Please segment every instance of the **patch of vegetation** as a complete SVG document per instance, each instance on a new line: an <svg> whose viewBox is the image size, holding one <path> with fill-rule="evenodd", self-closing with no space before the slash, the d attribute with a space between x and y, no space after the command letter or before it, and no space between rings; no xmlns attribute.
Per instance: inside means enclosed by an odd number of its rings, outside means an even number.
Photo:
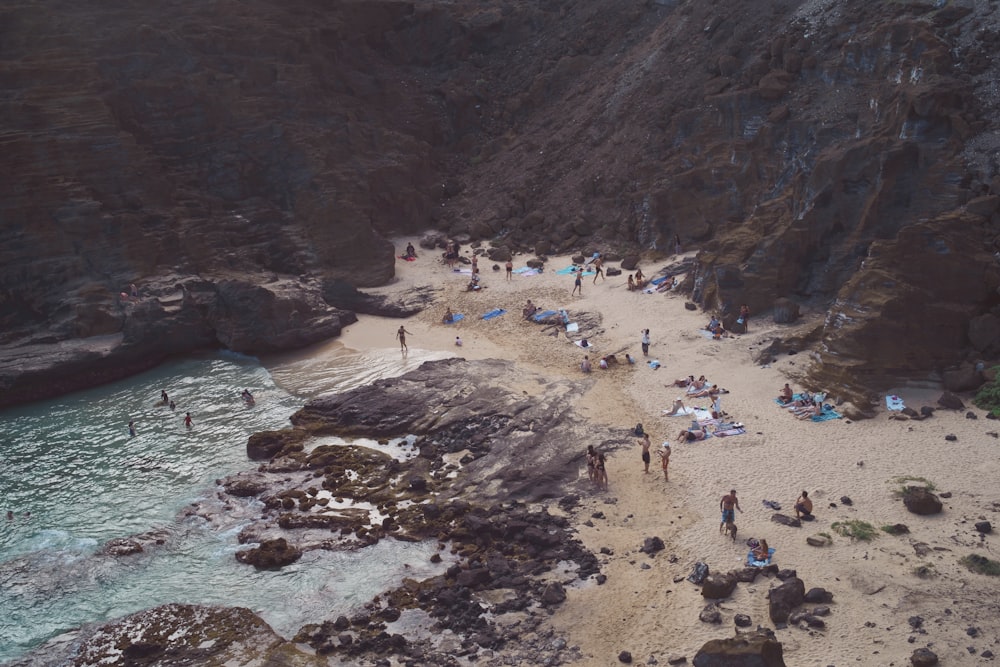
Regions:
<svg viewBox="0 0 1000 667"><path fill-rule="evenodd" d="M986 410L992 415L996 417L1000 417L1000 366L996 366L991 369L997 374L993 380L984 384L979 390L973 400L974 405L981 409Z"/></svg>
<svg viewBox="0 0 1000 667"><path fill-rule="evenodd" d="M937 572L933 564L929 563L923 563L913 568L912 573L917 577L926 579L937 576Z"/></svg>
<svg viewBox="0 0 1000 667"><path fill-rule="evenodd" d="M830 533L826 532L820 532L819 535L828 539L832 541L832 536Z"/></svg>
<svg viewBox="0 0 1000 667"><path fill-rule="evenodd" d="M1000 562L979 555L971 554L960 559L960 562L967 567L970 571L989 576L1000 576Z"/></svg>
<svg viewBox="0 0 1000 667"><path fill-rule="evenodd" d="M863 541L870 541L878 535L877 529L871 524L864 521L854 519L849 521L835 522L830 526L833 530L842 536Z"/></svg>
<svg viewBox="0 0 1000 667"><path fill-rule="evenodd" d="M916 486L920 486L933 493L937 488L935 484L929 480L923 477L906 475L893 478L890 482L898 487L894 490L895 497L902 497L906 492L909 487Z"/></svg>

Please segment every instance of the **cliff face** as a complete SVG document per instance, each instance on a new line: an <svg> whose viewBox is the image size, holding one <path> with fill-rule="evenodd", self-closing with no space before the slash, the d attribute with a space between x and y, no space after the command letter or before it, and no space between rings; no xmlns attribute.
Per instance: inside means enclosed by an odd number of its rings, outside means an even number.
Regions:
<svg viewBox="0 0 1000 667"><path fill-rule="evenodd" d="M140 344L160 355L217 343L251 352L310 342L338 331L342 314L321 299L332 281L375 286L393 277L393 252L385 236L431 228L542 253L594 247L669 251L673 236L704 251L688 286L701 305L729 314L743 301L764 316L779 296L829 307L819 380L878 384L954 364L971 355L994 356L999 346L982 319L996 306L997 161L1000 22L986 0L962 0L945 5L819 1L699 3L687 0L477 3L262 1L116 3L113 8L49 0L0 7L0 143L0 344L6 347L0 390L23 389L22 347L118 336L102 365ZM118 293L134 281L155 304L157 328L184 332L165 349L142 328L136 305L119 303ZM276 321L254 332L261 285Z"/></svg>

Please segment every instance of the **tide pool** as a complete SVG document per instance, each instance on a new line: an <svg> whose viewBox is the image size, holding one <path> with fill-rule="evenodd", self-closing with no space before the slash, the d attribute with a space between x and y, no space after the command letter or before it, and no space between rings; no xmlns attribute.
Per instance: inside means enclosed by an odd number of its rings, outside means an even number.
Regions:
<svg viewBox="0 0 1000 667"><path fill-rule="evenodd" d="M231 353L176 361L122 382L0 412L0 639L0 663L16 659L54 637L71 645L73 629L169 602L247 606L258 613L281 634L288 637L303 624L349 612L406 576L430 576L440 569L428 562L436 546L386 540L361 552L308 551L298 563L274 572L259 572L236 561L237 535L258 501L220 497L214 480L255 465L245 455L246 440L253 432L287 427L289 416L305 402L277 385L256 359ZM163 544L132 556L112 557L100 553L105 541L155 530ZM221 525L183 511L195 501L225 503L233 508ZM246 388L257 398L255 407L246 406L239 395ZM160 404L160 391L166 391L176 408ZM128 421L136 422L137 436L129 436ZM185 428L184 415L191 412L192 428Z"/></svg>

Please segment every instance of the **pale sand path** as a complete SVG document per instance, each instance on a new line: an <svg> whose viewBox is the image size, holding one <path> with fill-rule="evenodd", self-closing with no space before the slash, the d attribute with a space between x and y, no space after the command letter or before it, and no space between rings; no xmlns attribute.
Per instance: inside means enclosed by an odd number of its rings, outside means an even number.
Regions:
<svg viewBox="0 0 1000 667"><path fill-rule="evenodd" d="M589 419L627 428L641 422L652 435L654 454L649 475L643 474L638 445L609 457L610 492L601 495L582 484L584 500L578 515L579 536L593 551L607 546L614 555L601 556L608 583L574 588L551 620L583 653L587 665L616 665L619 651L630 650L639 665L654 655L662 665L669 654L693 655L705 641L733 634L732 614L747 613L755 624L768 626L766 592L778 580L761 577L753 584L739 584L733 597L722 602L724 625L714 627L697 620L704 603L696 586L672 578L687 575L696 560L705 560L715 572L741 566L748 536L764 537L777 549L776 563L796 570L808 587L824 587L836 595L826 631L810 632L794 628L778 631L788 665L906 665L913 649L931 643L945 665L981 664L965 647L1000 652L1000 582L970 573L956 561L971 552L998 559L989 537L982 543L971 525L982 517L1000 525L999 440L986 434L1000 429L995 421L965 419L964 412L942 411L922 422L889 421L884 409L876 419L855 423L798 421L772 402L783 382L798 376L807 355L784 356L769 369L753 365L749 349L788 333L789 328L753 318L749 335L715 342L699 334L710 314L684 310L684 295L627 292L625 274L594 284L585 276L582 297L570 297L574 278L554 273L572 262L566 257L551 258L543 275L505 279L489 260L479 260L485 289L475 294L464 291L469 275L451 273L432 252L420 251L417 262L397 261L395 282L372 293L391 293L426 284L439 288L434 306L405 322L410 348L473 358L506 357L537 371L576 378L591 385L580 406ZM663 439L673 439L689 420L662 416L679 390L663 386L686 374L704 375L732 392L723 396L722 409L747 426L747 435L674 446L669 483L663 480L654 451ZM640 362L585 376L577 370L584 353L561 333L522 320L519 311L528 297L541 307L601 314L603 331L593 337L594 357L627 348ZM891 479L901 475L921 476L952 493L943 514L929 519L912 515L893 497ZM805 538L845 519L862 519L877 526L905 522L912 534L856 543L834 534L834 546L822 549L806 546ZM343 346L400 357L394 334L401 321L363 316L339 338ZM773 523L762 499L778 500L787 514L803 488L815 499L818 520L797 530ZM718 499L731 488L737 489L745 513L737 515L740 538L736 544L718 535ZM651 329L651 357L664 365L655 372L643 363L638 337L645 326ZM667 549L652 560L638 551L646 537L655 535L666 541ZM910 645L908 617L923 615L927 632ZM439 322L446 306L467 316L463 322L448 327ZM938 576L922 580L911 572L920 564L931 564ZM478 318L493 307L507 308L508 314L490 322ZM924 542L939 550L918 558L911 543ZM670 261L642 263L649 278ZM582 525L597 510L607 517ZM980 628L979 638L966 635L969 625ZM853 499L853 508L839 503L843 494ZM464 347L454 348L455 334L463 337ZM396 239L400 251L412 239ZM958 436L957 442L944 441L949 432ZM515 267L523 266L526 256L515 258Z"/></svg>

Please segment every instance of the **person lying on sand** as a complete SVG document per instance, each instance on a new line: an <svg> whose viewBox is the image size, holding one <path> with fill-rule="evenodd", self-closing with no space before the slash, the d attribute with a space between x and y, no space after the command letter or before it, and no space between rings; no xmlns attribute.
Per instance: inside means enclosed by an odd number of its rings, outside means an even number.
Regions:
<svg viewBox="0 0 1000 667"><path fill-rule="evenodd" d="M682 442L689 442L703 440L706 438L706 431L702 429L687 429L681 431L678 436L678 440Z"/></svg>
<svg viewBox="0 0 1000 667"><path fill-rule="evenodd" d="M796 417L801 420L810 418L821 415L823 411L823 404L818 402L811 406L795 410Z"/></svg>
<svg viewBox="0 0 1000 667"><path fill-rule="evenodd" d="M673 386L682 387L688 387L694 383L695 379L693 375L690 375L686 378L677 379L673 382Z"/></svg>
<svg viewBox="0 0 1000 667"><path fill-rule="evenodd" d="M709 387L705 387L700 390L693 392L689 392L689 396L694 398L707 397L714 397L723 392L714 384Z"/></svg>

